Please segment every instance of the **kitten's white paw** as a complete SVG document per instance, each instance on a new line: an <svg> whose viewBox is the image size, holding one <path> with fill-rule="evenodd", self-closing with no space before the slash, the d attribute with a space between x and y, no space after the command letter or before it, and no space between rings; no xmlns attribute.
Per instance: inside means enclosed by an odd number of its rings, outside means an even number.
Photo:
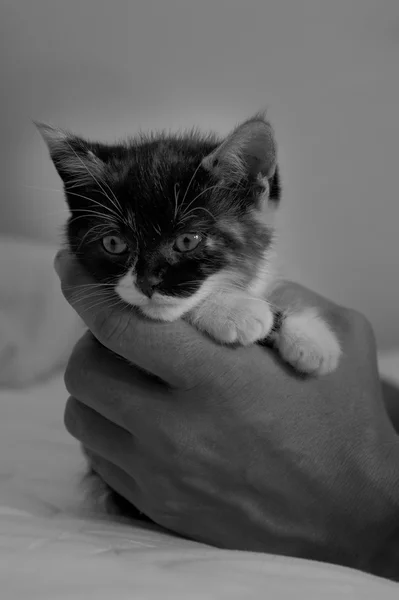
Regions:
<svg viewBox="0 0 399 600"><path fill-rule="evenodd" d="M237 343L241 345L249 345L267 337L273 325L274 319L272 312L266 301L259 299L242 297L230 298L220 298L220 303L207 303L206 310L203 306L191 319L194 325L206 332L217 341L228 344L232 344Z"/></svg>
<svg viewBox="0 0 399 600"><path fill-rule="evenodd" d="M277 348L282 358L297 370L304 373L319 375L325 375L334 371L338 366L341 354L340 344L336 336L325 321L319 315L315 309L306 309L299 313L290 314L285 317L280 331L276 341Z"/></svg>

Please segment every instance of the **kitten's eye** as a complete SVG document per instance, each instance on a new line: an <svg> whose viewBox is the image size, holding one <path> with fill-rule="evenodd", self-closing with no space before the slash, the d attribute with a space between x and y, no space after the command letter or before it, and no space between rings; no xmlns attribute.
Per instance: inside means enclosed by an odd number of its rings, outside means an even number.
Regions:
<svg viewBox="0 0 399 600"><path fill-rule="evenodd" d="M127 248L127 244L122 238L115 235L111 235L103 238L102 241L103 246L106 251L111 254L117 255L121 254L125 252Z"/></svg>
<svg viewBox="0 0 399 600"><path fill-rule="evenodd" d="M177 237L174 244L174 249L180 252L188 252L194 250L198 246L202 239L202 235L195 233L184 233Z"/></svg>

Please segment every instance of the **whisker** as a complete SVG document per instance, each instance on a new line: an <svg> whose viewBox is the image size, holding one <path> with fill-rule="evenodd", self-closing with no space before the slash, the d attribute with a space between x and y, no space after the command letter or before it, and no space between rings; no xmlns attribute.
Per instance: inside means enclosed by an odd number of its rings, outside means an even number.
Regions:
<svg viewBox="0 0 399 600"><path fill-rule="evenodd" d="M72 301L84 301L88 299L95 298L99 298L103 297L110 298L114 297L115 291L115 286L113 286L108 289L84 289L72 290L71 297Z"/></svg>
<svg viewBox="0 0 399 600"><path fill-rule="evenodd" d="M107 308L114 308L115 306L119 306L123 308L125 308L128 303L123 300L115 294L114 297L115 301L109 304L107 302Z"/></svg>
<svg viewBox="0 0 399 600"><path fill-rule="evenodd" d="M118 220L120 219L124 223L124 216L121 210L119 210L116 212L106 205L101 203L96 200L85 195L74 192L71 192L69 187L66 187L65 191L69 194L89 201L89 202L98 206L101 208L106 210ZM28 189L32 189L40 191L44 191L55 192L59 193L64 194L64 190L60 189L52 188L38 187L24 184L20 184L24 187ZM60 209L60 211L70 213L69 209L65 208L66 209ZM73 213L74 212L85 209L74 209ZM52 213L45 213L48 214L57 214L57 212Z"/></svg>
<svg viewBox="0 0 399 600"><path fill-rule="evenodd" d="M84 284L80 286L71 286L68 288L64 288L67 290L71 290L75 293L81 295L86 293L86 292L90 293L94 293L98 295L98 293L110 294L114 290L116 283L114 284Z"/></svg>
<svg viewBox="0 0 399 600"><path fill-rule="evenodd" d="M99 309L105 307L109 308L108 300L104 300L106 301L96 303L92 305L86 306L80 309L80 313L83 315L95 309Z"/></svg>
<svg viewBox="0 0 399 600"><path fill-rule="evenodd" d="M210 190L218 186L214 185L216 186L211 186L200 192L194 199L190 201L186 207L184 207L184 209L182 213L182 217L183 216L193 203L202 195Z"/></svg>
<svg viewBox="0 0 399 600"><path fill-rule="evenodd" d="M127 210L127 215L126 222L127 226L131 228L136 236L137 237L138 237L137 228L136 222L134 216L130 210L128 212Z"/></svg>
<svg viewBox="0 0 399 600"><path fill-rule="evenodd" d="M115 203L115 207L123 216L123 210L120 203L118 198L115 193L105 180L103 180L103 182L111 193L114 199Z"/></svg>
<svg viewBox="0 0 399 600"><path fill-rule="evenodd" d="M98 180L91 171L86 164L82 159L77 153L67 139L66 142L70 149L71 150L82 165L87 171L92 178L96 183L101 191L111 204L113 204L118 211L121 211L120 206L113 201L108 195ZM114 196L116 201L118 201L117 200L114 193L110 190ZM102 182L109 188L108 184L105 183L107 182Z"/></svg>
<svg viewBox="0 0 399 600"><path fill-rule="evenodd" d="M78 304L85 303L89 301L90 300L98 300L98 301L102 300L106 300L113 299L114 297L115 296L110 294L108 295L101 294L101 296L97 293L92 293L86 295L82 294L78 295L78 294L71 297L71 301L77 305Z"/></svg>
<svg viewBox="0 0 399 600"><path fill-rule="evenodd" d="M85 288L83 289L92 288L113 287L117 284L113 283L90 283L86 284L82 284L70 286L65 286L64 289L68 291L71 290L75 290Z"/></svg>
<svg viewBox="0 0 399 600"><path fill-rule="evenodd" d="M68 193L76 197L80 197L80 198L88 200L89 202L94 204L104 209L105 209L118 219L122 217L122 221L124 216L122 212L120 211L116 212L113 210L108 206L99 202L94 199L87 196L66 190L67 192Z"/></svg>
<svg viewBox="0 0 399 600"><path fill-rule="evenodd" d="M109 305L109 302L115 299L115 295L109 295L103 295L100 297L96 296L96 301L90 304L86 305L87 300L91 300L90 299L95 296L85 297L79 297L72 300L76 304L84 304L84 311L89 311L99 307ZM113 305L116 303L112 303L112 307Z"/></svg>
<svg viewBox="0 0 399 600"><path fill-rule="evenodd" d="M87 238L92 242L100 240L106 236L107 234L110 235L114 232L114 227L109 226L111 225L101 223L90 228L85 234L82 238L80 242L78 248L78 252L83 245ZM94 234L98 229L98 232L95 236Z"/></svg>
<svg viewBox="0 0 399 600"><path fill-rule="evenodd" d="M99 188L103 193L105 197L109 200L109 199L105 191L102 187L97 179L91 171L86 164L78 154L69 142L70 141L66 140L66 143L75 156L86 170L89 174L92 179L96 182Z"/></svg>
<svg viewBox="0 0 399 600"><path fill-rule="evenodd" d="M188 219L190 215L196 211L201 211L201 210L205 212L215 221L217 220L215 216L207 209L204 207L196 207L194 208L187 212L189 213L184 212L183 216L179 220L179 222L183 222Z"/></svg>
<svg viewBox="0 0 399 600"><path fill-rule="evenodd" d="M158 233L159 235L163 235L162 234L160 227L154 224L153 223L153 227L157 234Z"/></svg>
<svg viewBox="0 0 399 600"><path fill-rule="evenodd" d="M180 187L178 183L176 182L174 185L174 194L175 204L174 219L175 221L177 216L178 210L178 199L180 192ZM179 188L177 191L177 187Z"/></svg>
<svg viewBox="0 0 399 600"><path fill-rule="evenodd" d="M95 217L108 223L111 225L112 224L116 229L117 227L117 223L112 220L109 215L105 215L97 211L92 210L88 209L77 209L73 212L76 213L82 213L81 215L75 216L72 217L71 222L73 222L77 220L83 218L87 217L85 218Z"/></svg>
<svg viewBox="0 0 399 600"><path fill-rule="evenodd" d="M185 193L181 202L180 205L181 206L183 205L189 190L196 175L202 163L200 162L194 172L192 176L186 189Z"/></svg>
<svg viewBox="0 0 399 600"><path fill-rule="evenodd" d="M102 193L116 210L116 212L112 211L114 214L123 217L123 212L122 208L118 199L113 191L103 178L103 180L101 180L104 185L106 185L112 194L115 200L115 202L111 200L111 198L101 190L103 193ZM77 184L74 185L69 185L65 186L65 191L72 195L78 196L80 195L70 190L80 186ZM101 206L111 211L112 209L107 206L97 202ZM90 201L95 202L92 198L88 198ZM85 198L87 197L82 195L79 197Z"/></svg>

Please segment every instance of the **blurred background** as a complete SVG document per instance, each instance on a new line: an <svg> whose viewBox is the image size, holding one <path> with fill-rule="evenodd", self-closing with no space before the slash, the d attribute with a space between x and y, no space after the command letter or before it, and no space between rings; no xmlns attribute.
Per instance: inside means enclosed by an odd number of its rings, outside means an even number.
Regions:
<svg viewBox="0 0 399 600"><path fill-rule="evenodd" d="M58 242L66 215L60 183L32 119L47 121L90 137L110 140L148 128L198 125L225 133L240 120L266 106L276 130L284 183L280 244L286 274L337 301L363 311L373 322L380 348L387 349L399 344L399 193L399 0L112 0L0 0L0 67L1 71L0 118L1 188L0 233Z"/></svg>

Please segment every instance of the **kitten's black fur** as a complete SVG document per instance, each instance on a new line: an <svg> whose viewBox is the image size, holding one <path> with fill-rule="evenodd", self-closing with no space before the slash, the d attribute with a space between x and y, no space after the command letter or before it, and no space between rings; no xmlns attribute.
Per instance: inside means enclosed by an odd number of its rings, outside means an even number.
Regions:
<svg viewBox="0 0 399 600"><path fill-rule="evenodd" d="M83 144L79 138L69 137L69 145L83 161L89 150L105 164L110 175L106 178L105 193L112 197L107 188L111 188L123 210L124 218L117 223L117 230L140 247L142 251L137 266L138 275L151 268L158 274L162 271L163 281L159 291L183 297L193 294L205 279L228 265L228 261L245 260L250 271L256 267L256 261L273 238L273 230L261 226L247 215L256 202L259 186L255 178L227 184L223 189L214 189L215 181L207 170L199 165L202 159L213 151L221 142L215 138L194 133L178 136L161 135L133 140L127 145ZM99 251L98 236L90 236L90 230L98 231L101 220L108 224L110 233L116 230L109 213L110 204L95 181L89 179L82 185L77 184L75 175L64 168L64 155L55 153L54 162L65 184L65 191L71 214L67 229L68 245L88 271L99 281L119 277L126 269L126 256L112 258L104 252ZM156 251L161 231L163 239L172 238L180 232L191 231L208 232L218 238L218 248L210 251L203 245L200 251L183 257L171 268ZM277 206L281 197L280 175L277 167L269 181L270 191L269 201ZM231 219L241 224L245 239L241 239L218 225L221 219ZM176 195L178 203L185 197L175 218ZM92 215L93 201L97 202L94 209L102 215ZM185 219L186 208L191 214Z"/></svg>

